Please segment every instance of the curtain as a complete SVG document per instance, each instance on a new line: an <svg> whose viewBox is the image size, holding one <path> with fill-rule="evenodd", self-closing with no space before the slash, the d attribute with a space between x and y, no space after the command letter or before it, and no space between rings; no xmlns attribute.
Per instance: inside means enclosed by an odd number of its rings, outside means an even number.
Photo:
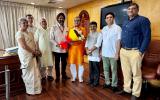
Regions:
<svg viewBox="0 0 160 100"><path fill-rule="evenodd" d="M26 14L32 14L34 18L34 25L37 27L39 27L39 24L40 18L45 17L48 23L48 27L50 27L56 24L56 15L61 12L63 12L66 16L66 10L64 9L59 9L48 7L36 6L24 4L8 2L0 1L0 49L4 49L10 47L16 46L16 44L15 35L18 30L18 19L22 17L25 17Z"/></svg>

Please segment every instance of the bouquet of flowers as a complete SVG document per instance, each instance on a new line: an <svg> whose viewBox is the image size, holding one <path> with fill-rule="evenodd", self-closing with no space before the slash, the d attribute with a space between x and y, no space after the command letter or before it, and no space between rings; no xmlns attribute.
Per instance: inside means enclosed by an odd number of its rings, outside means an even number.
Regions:
<svg viewBox="0 0 160 100"><path fill-rule="evenodd" d="M71 40L68 36L64 37L67 39L65 41L61 41L58 45L60 46L60 48L64 49L68 49L69 47L69 43L70 45Z"/></svg>

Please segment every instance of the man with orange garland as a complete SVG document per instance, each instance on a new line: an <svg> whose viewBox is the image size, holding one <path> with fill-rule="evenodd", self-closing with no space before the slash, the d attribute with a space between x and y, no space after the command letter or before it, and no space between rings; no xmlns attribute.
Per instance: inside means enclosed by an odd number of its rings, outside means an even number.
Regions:
<svg viewBox="0 0 160 100"><path fill-rule="evenodd" d="M80 19L79 17L75 17L74 22L74 27L71 29L70 30L68 35L71 40L71 45L69 49L69 53L68 60L70 65L70 69L72 77L72 81L73 83L76 79L77 75L76 64L78 67L78 74L79 82L82 83L83 81L83 76L84 68L82 64L83 63L84 51L84 46L85 40L84 42L86 35L86 30L82 27L80 25Z"/></svg>

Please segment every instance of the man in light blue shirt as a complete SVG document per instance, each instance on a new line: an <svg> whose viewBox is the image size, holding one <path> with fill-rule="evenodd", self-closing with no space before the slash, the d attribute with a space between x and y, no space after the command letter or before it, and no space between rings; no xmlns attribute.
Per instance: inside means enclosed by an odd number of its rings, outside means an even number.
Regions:
<svg viewBox="0 0 160 100"><path fill-rule="evenodd" d="M117 70L117 61L119 57L120 43L121 34L121 30L120 26L116 25L114 21L115 16L114 13L110 12L108 12L105 16L106 19L105 20L107 24L107 25L103 27L101 37L100 39L99 37L99 41L103 42L102 43L102 54L103 66L105 78L105 84L103 86L104 88L108 88L112 87L113 92L116 92L118 90L117 85L118 81ZM112 79L112 84L110 81L110 77L109 79L110 73L110 67L111 65Z"/></svg>

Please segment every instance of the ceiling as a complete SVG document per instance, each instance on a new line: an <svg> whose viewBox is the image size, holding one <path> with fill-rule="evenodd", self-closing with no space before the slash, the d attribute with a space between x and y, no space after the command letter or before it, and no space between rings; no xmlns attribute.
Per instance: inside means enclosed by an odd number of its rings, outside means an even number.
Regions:
<svg viewBox="0 0 160 100"><path fill-rule="evenodd" d="M46 6L60 8L70 8L76 6L80 4L86 3L90 1L95 1L93 0L0 0L2 1L15 2L19 3L23 3L27 4L36 3L34 5Z"/></svg>

